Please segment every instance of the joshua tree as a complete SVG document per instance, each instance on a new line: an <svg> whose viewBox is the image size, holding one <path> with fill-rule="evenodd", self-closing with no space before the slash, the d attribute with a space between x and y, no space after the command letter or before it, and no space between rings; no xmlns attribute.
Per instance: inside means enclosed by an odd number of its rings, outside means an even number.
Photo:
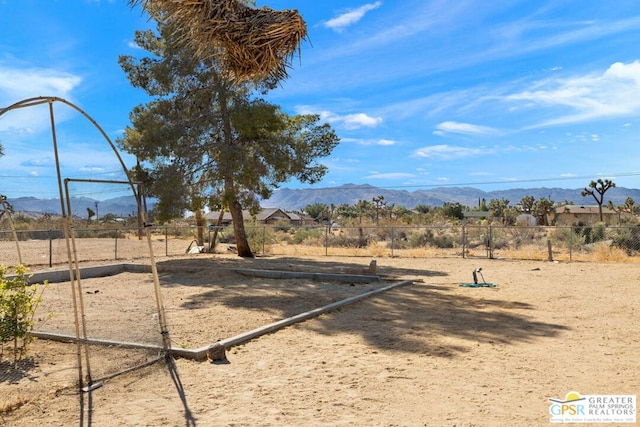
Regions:
<svg viewBox="0 0 640 427"><path fill-rule="evenodd" d="M596 181L591 181L588 187L585 187L581 194L584 197L591 195L598 204L599 212L599 220L603 223L603 212L602 208L604 199L604 194L611 188L616 187L615 183L608 179L603 180L599 179Z"/></svg>

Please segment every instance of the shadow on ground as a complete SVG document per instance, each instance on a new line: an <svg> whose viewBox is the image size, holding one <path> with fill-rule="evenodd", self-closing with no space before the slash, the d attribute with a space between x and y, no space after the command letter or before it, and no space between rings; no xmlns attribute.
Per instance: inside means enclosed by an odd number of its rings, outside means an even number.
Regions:
<svg viewBox="0 0 640 427"><path fill-rule="evenodd" d="M35 380L29 372L38 367L38 362L32 357L26 357L16 361L4 360L0 361L0 383L7 382L5 383L12 384L17 383L24 378L28 378L32 380Z"/></svg>
<svg viewBox="0 0 640 427"><path fill-rule="evenodd" d="M468 293L462 293L456 283L427 284L419 282L394 289L345 307L306 323L300 327L309 328L320 334L331 335L342 333L359 334L373 347L390 351L418 353L442 357L453 357L480 343L505 345L532 342L538 339L554 337L568 328L562 325L542 322L535 319L535 307L525 302L499 300L493 288L466 289ZM202 299L185 302L184 308L212 299L223 305L258 310L282 310L285 317L295 315L306 310L299 303L309 296L304 292L284 287L279 294L249 295L242 292L242 287L251 288L251 279L245 279L241 286L236 288L212 289L197 297ZM363 265L332 260L328 262L291 258L278 258L276 263L268 259L238 259L171 260L162 263L162 267L214 268L229 269L238 268L335 273ZM448 277L448 272L385 267L384 273L398 278L425 277ZM310 301L302 301L310 306L306 311L335 301L322 297L320 289L315 289ZM343 284L338 285L357 287L361 284ZM356 288L352 293L362 293L363 289ZM389 283L382 282L376 287L382 287ZM311 287L322 285L306 284Z"/></svg>

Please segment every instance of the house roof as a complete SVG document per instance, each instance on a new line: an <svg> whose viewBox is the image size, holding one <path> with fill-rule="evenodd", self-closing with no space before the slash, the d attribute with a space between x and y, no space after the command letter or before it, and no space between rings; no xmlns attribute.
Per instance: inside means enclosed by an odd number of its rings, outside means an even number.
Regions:
<svg viewBox="0 0 640 427"><path fill-rule="evenodd" d="M300 221L310 218L302 215L283 211L278 208L262 208L256 216L256 220L261 221L274 220L283 219L281 220ZM205 214L205 218L210 221L217 222L220 215L220 211L213 211ZM232 218L230 212L224 212L222 222L231 222ZM243 210L243 217L247 219L252 217L249 211Z"/></svg>
<svg viewBox="0 0 640 427"><path fill-rule="evenodd" d="M567 213L572 214L578 214L599 215L599 210L598 206L576 205L564 205L555 208L556 215L557 214ZM604 206L603 205L602 210L603 214L615 214L616 212Z"/></svg>

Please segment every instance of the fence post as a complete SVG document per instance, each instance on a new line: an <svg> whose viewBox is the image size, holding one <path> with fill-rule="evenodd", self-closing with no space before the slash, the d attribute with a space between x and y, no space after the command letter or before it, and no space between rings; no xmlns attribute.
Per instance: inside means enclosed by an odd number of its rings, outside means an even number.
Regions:
<svg viewBox="0 0 640 427"><path fill-rule="evenodd" d="M262 242L262 253L263 255L267 253L265 251L266 239L266 225L263 225Z"/></svg>
<svg viewBox="0 0 640 427"><path fill-rule="evenodd" d="M394 255L394 246L395 238L394 227L391 227L391 256L393 259Z"/></svg>
<svg viewBox="0 0 640 427"><path fill-rule="evenodd" d="M325 227L325 256L328 256L328 240L329 226Z"/></svg>
<svg viewBox="0 0 640 427"><path fill-rule="evenodd" d="M49 268L53 267L52 266L52 231L51 228L48 232L49 240Z"/></svg>
<svg viewBox="0 0 640 427"><path fill-rule="evenodd" d="M573 241L573 237L574 233L573 226L570 227L569 247L569 261L572 261L572 257Z"/></svg>
<svg viewBox="0 0 640 427"><path fill-rule="evenodd" d="M115 247L114 254L115 258L114 258L117 262L118 258L118 231L119 230L115 229Z"/></svg>
<svg viewBox="0 0 640 427"><path fill-rule="evenodd" d="M463 260L465 258L466 246L466 224L463 224L462 227L462 256Z"/></svg>
<svg viewBox="0 0 640 427"><path fill-rule="evenodd" d="M489 259L493 259L492 246L492 227L490 224L488 228L487 247L487 254Z"/></svg>
<svg viewBox="0 0 640 427"><path fill-rule="evenodd" d="M168 226L165 226L165 256L168 257Z"/></svg>

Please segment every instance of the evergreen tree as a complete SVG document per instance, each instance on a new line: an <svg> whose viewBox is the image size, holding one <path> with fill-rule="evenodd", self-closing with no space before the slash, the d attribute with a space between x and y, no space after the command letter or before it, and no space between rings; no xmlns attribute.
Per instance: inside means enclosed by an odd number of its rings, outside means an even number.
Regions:
<svg viewBox="0 0 640 427"><path fill-rule="evenodd" d="M273 86L263 82L259 87L253 82L239 82L224 72L213 62L205 64L196 59L196 55L177 40L180 35L169 26L159 22L157 31L136 31L135 43L151 55L139 59L129 56L120 56L119 62L133 86L141 89L154 99L146 104L138 106L131 112L131 123L118 143L122 148L150 166L137 168L136 176L144 175L149 194L160 199L154 209L157 218L162 221L179 216L186 210L195 211L197 224L202 226L202 211L204 207L223 207L231 212L238 256L253 257L244 228L243 208L256 213L259 208L259 198L265 199L282 183L294 178L306 183L317 183L326 173L326 167L317 163L316 159L328 156L340 140L328 124L319 124L319 115L288 116L277 106L254 96L260 92L264 93Z"/></svg>

